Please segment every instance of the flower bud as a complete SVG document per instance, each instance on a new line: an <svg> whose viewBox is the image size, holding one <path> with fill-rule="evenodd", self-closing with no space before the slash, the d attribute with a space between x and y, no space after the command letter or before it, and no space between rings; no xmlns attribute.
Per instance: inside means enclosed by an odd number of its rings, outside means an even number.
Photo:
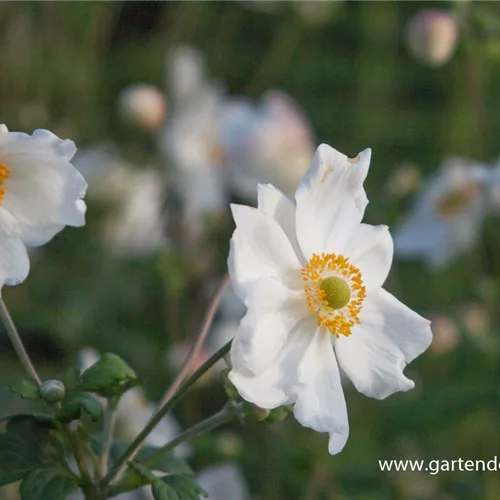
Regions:
<svg viewBox="0 0 500 500"><path fill-rule="evenodd" d="M125 88L120 94L118 100L119 111L124 120L127 124L134 125L149 131L154 131L158 129L164 121L166 114L167 103L161 91L154 86L147 84L137 84Z"/></svg>
<svg viewBox="0 0 500 500"><path fill-rule="evenodd" d="M59 402L64 400L66 393L64 384L58 380L48 380L43 382L39 390L40 395L44 401L51 404Z"/></svg>
<svg viewBox="0 0 500 500"><path fill-rule="evenodd" d="M409 51L417 60L424 64L431 66L441 66L448 62L451 58L457 45L459 32L457 20L453 14L443 10L428 9L422 11L412 18L407 27L406 32L406 40Z"/></svg>

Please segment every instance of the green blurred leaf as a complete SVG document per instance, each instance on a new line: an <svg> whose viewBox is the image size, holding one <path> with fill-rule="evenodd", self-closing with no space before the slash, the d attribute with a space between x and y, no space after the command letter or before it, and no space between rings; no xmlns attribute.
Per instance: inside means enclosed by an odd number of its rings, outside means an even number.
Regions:
<svg viewBox="0 0 500 500"><path fill-rule="evenodd" d="M56 429L52 418L48 416L32 415L17 415L10 418L6 427L6 432L0 435L0 486L22 479L32 472L38 469L48 469L57 467L66 458L62 444L55 435Z"/></svg>
<svg viewBox="0 0 500 500"><path fill-rule="evenodd" d="M21 500L65 500L69 494L77 488L77 484L71 477L59 474L53 470L41 469L30 472L23 480L20 487Z"/></svg>
<svg viewBox="0 0 500 500"><path fill-rule="evenodd" d="M143 448L136 458L136 462L143 464L147 462L149 467L163 472L167 472L174 475L194 475L194 473L190 466L184 461L171 453L165 453L153 461L150 461L150 457L156 453L160 448L146 445Z"/></svg>
<svg viewBox="0 0 500 500"><path fill-rule="evenodd" d="M102 417L103 411L102 404L91 394L82 392L77 394L68 401L64 403L60 409L56 412L56 417L60 422L67 423L81 418L83 411L87 413L93 421L97 421Z"/></svg>
<svg viewBox="0 0 500 500"><path fill-rule="evenodd" d="M194 477L179 475L173 475L169 476L164 476L160 478L163 482L173 488L177 494L178 500L199 500L199 496L207 497L208 495L195 481Z"/></svg>
<svg viewBox="0 0 500 500"><path fill-rule="evenodd" d="M176 492L172 487L157 478L151 485L152 493L155 500L180 500Z"/></svg>
<svg viewBox="0 0 500 500"><path fill-rule="evenodd" d="M105 353L98 361L84 372L81 376L82 383L80 388L86 391L94 392L106 397L115 397L121 395L137 383L137 378L135 373L129 365L118 356L112 353Z"/></svg>
<svg viewBox="0 0 500 500"><path fill-rule="evenodd" d="M129 462L128 464L131 469L138 475L142 478L143 478L150 483L156 479L156 477L152 471L147 467L140 464L136 462Z"/></svg>
<svg viewBox="0 0 500 500"><path fill-rule="evenodd" d="M40 398L39 389L37 384L34 380L30 379L21 379L12 383L10 387L13 392L18 394L24 399L36 400Z"/></svg>

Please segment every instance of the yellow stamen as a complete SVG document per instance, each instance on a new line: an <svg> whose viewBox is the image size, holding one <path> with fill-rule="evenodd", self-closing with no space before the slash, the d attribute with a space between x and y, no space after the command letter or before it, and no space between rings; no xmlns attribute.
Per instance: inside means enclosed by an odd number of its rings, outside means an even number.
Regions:
<svg viewBox="0 0 500 500"><path fill-rule="evenodd" d="M4 165L0 163L0 205L2 205L4 196L6 192L5 187L4 189L5 180L9 178L10 178L10 170Z"/></svg>
<svg viewBox="0 0 500 500"><path fill-rule="evenodd" d="M304 285L308 307L312 315L317 315L317 323L324 331L328 330L337 337L341 335L347 336L351 335L351 329L356 323L360 323L359 317L366 294L366 289L363 283L361 272L357 267L349 263L349 259L341 255L324 253L320 256L315 253L306 266L301 271L302 276L305 283Z"/></svg>

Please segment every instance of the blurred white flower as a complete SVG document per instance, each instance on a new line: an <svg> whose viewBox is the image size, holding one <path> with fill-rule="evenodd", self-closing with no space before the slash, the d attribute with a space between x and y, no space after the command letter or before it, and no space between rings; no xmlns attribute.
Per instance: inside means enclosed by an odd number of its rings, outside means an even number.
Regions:
<svg viewBox="0 0 500 500"><path fill-rule="evenodd" d="M83 172L88 172L89 190L89 199L95 200L109 210L100 226L103 242L112 251L120 255L131 257L145 257L165 248L167 244L166 230L167 216L165 209L166 183L162 174L152 167L137 168L123 161L116 150L109 146L97 146L83 151L76 159L76 164Z"/></svg>
<svg viewBox="0 0 500 500"><path fill-rule="evenodd" d="M220 121L220 109L223 97L221 87L207 79L203 55L193 47L180 46L171 53L167 61L167 77L171 98L171 114L164 133L162 146L167 157L173 165L174 172L173 179L182 202L184 217L188 231L194 239L202 235L206 216L224 213L226 200L223 169L224 159L221 154L219 125Z"/></svg>
<svg viewBox="0 0 500 500"><path fill-rule="evenodd" d="M258 182L270 182L288 194L293 194L295 187L307 169L312 159L314 152L313 134L309 124L302 111L292 98L285 93L274 91L264 95L258 105L244 99L234 99L225 103L222 118L222 140L230 171L231 186L237 194L248 199L254 199Z"/></svg>
<svg viewBox="0 0 500 500"><path fill-rule="evenodd" d="M489 169L479 164L472 164L461 158L455 158L445 161L442 167L431 177L418 196L412 211L394 231L395 254L401 258L423 258L431 267L438 268L446 265L471 248L478 238L483 220L487 213L488 207L485 191L485 184L490 177Z"/></svg>
<svg viewBox="0 0 500 500"><path fill-rule="evenodd" d="M77 150L72 140L62 140L48 130L36 130L31 136L20 132L9 132L5 125L0 125L0 291L3 284L11 285L23 282L29 271L29 261L26 251L25 245L35 247L45 244L67 225L78 227L84 225L86 206L82 199L85 194L87 185L82 175L70 162Z"/></svg>
<svg viewBox="0 0 500 500"><path fill-rule="evenodd" d="M414 192L421 185L421 173L418 167L410 163L405 163L396 168L387 181L385 187L388 196L396 200L404 198Z"/></svg>
<svg viewBox="0 0 500 500"><path fill-rule="evenodd" d="M251 497L243 475L239 467L235 463L229 462L216 465L202 469L196 476L197 482L208 494L208 500L250 500Z"/></svg>
<svg viewBox="0 0 500 500"><path fill-rule="evenodd" d="M407 391L415 386L403 373L405 366L429 347L432 337L429 322L411 310L382 288L390 269L393 255L392 239L386 226L372 226L361 223L368 201L362 185L369 169L371 150L365 150L352 160L327 145L320 145L309 170L300 183L295 195L296 205L272 185L258 185L258 209L239 205L232 206L236 227L231 242L228 266L234 288L248 309L232 344L231 357L233 368L229 376L243 398L266 410L294 403L294 414L298 422L319 432L329 432L329 451L333 454L340 452L347 441L349 430L346 405L340 380L339 365L359 391L370 397L382 399L398 391Z"/></svg>
<svg viewBox="0 0 500 500"><path fill-rule="evenodd" d="M458 41L459 33L459 29L457 20L453 13L443 10L431 9L427 9L420 12L411 19L406 29L406 40L408 48L411 54L419 61L430 66L439 66L443 65L449 61L453 55Z"/></svg>
<svg viewBox="0 0 500 500"><path fill-rule="evenodd" d="M142 83L140 84L130 85L121 91L118 98L118 103L119 111L126 123L151 131L156 131L164 123L167 110L167 102L162 92L156 87L149 84Z"/></svg>

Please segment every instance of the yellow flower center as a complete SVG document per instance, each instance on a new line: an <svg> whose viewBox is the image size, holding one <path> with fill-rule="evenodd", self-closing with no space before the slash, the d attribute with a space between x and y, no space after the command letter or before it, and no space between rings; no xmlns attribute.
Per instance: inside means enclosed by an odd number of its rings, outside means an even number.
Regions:
<svg viewBox="0 0 500 500"><path fill-rule="evenodd" d="M324 253L320 256L315 253L305 267L301 270L308 307L311 313L317 317L317 325L322 327L323 333L327 330L337 337L341 335L347 336L351 335L351 329L356 323L360 323L359 317L366 294L366 289L363 283L361 272L357 267L349 263L349 259L341 255Z"/></svg>
<svg viewBox="0 0 500 500"><path fill-rule="evenodd" d="M442 196L436 203L436 211L439 216L444 217L451 217L462 213L475 197L477 193L477 186L471 182L458 187Z"/></svg>
<svg viewBox="0 0 500 500"><path fill-rule="evenodd" d="M0 205L2 205L4 196L6 192L5 188L4 187L5 182L10 176L10 171L7 167L0 163Z"/></svg>

